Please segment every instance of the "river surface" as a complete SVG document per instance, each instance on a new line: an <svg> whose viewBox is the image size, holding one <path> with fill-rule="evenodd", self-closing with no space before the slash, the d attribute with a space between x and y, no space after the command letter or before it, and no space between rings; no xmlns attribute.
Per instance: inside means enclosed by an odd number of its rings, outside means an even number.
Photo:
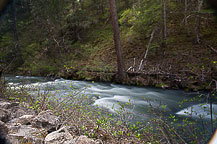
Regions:
<svg viewBox="0 0 217 144"><path fill-rule="evenodd" d="M71 80L59 79L54 80L42 77L9 76L5 78L5 79L8 84L12 86L19 86L23 85L26 87L38 87L41 91L48 90L56 96L59 97L63 97L68 94L75 89L78 90L82 90L92 101L91 105L101 107L99 108L106 109L112 113L117 113L116 111L120 109L120 105L125 103L130 102L133 106L125 108L129 111L133 113L133 115L137 117L137 120L146 120L151 119L153 115L147 111L150 109L150 105L155 108L162 109L165 111L164 115L167 116L174 115L180 119L191 116L193 118L197 120L201 114L207 121L210 119L210 115L209 111L211 106L207 102L206 94L208 94L203 93L204 97L201 102L185 102L181 107L179 106L181 101L192 98L201 94L193 92L189 93L181 90L168 90L156 88L148 88L132 86L121 85L109 83L94 82L80 81ZM217 114L217 105L213 103L213 111ZM33 94L36 91L29 91ZM215 114L213 114L214 118L217 117Z"/></svg>

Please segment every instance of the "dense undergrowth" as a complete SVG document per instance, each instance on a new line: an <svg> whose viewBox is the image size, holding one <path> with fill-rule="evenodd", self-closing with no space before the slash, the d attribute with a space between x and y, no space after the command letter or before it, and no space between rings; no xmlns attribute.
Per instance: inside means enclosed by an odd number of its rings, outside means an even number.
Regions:
<svg viewBox="0 0 217 144"><path fill-rule="evenodd" d="M85 135L96 140L100 143L148 143L152 144L163 143L183 144L187 143L198 144L208 142L212 135L217 122L214 117L211 125L205 118L202 114L199 119L193 118L194 109L189 113L190 117L180 119L175 115L171 115L168 117L164 115L166 105L160 105L156 107L150 104L149 112L153 118L147 121L141 120L137 122L133 121L134 118L133 113L127 110L128 107L133 107L134 103L130 101L124 104L119 103L119 109L113 109L117 113L112 113L104 109L91 105L93 100L91 99L89 95L85 94L85 88L79 90L71 84L69 94L59 96L58 90L53 93L54 89L49 85L42 88L31 85L10 85L1 83L1 90L0 96L6 100L15 101L19 101L21 105L26 105L27 102L30 109L33 109L37 113L50 109L55 112L55 114L61 117L61 126L73 126L73 135ZM199 101L205 98L201 95L190 99L186 99L180 102L180 106L189 101ZM205 107L208 105L201 105L201 107ZM212 96L216 95L214 91ZM212 130L211 126L214 126Z"/></svg>

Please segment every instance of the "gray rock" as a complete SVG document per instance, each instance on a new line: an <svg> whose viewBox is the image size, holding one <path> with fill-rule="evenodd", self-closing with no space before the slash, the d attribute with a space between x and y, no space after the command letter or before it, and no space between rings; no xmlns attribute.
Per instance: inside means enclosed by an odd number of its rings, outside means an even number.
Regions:
<svg viewBox="0 0 217 144"><path fill-rule="evenodd" d="M9 105L9 109L10 108L14 107L19 106L19 102L13 102Z"/></svg>
<svg viewBox="0 0 217 144"><path fill-rule="evenodd" d="M8 129L5 123L1 121L0 122L0 137L1 135L4 139L6 137L8 133Z"/></svg>
<svg viewBox="0 0 217 144"><path fill-rule="evenodd" d="M46 130L44 129L34 128L30 125L21 125L17 126L14 127L17 127L9 130L8 139L10 143L14 144L27 143L36 144L40 144L44 143L44 138L47 134Z"/></svg>
<svg viewBox="0 0 217 144"><path fill-rule="evenodd" d="M23 107L19 105L19 102L14 102L10 103L10 102L1 101L0 104L0 120L4 122L7 122L11 120L11 119L18 118L24 115L34 115L35 113L34 111Z"/></svg>
<svg viewBox="0 0 217 144"><path fill-rule="evenodd" d="M49 131L55 131L60 124L60 118L54 115L52 111L48 110L46 111L44 111L40 113L33 119L31 123L32 125L32 126L40 128L44 128L48 130Z"/></svg>
<svg viewBox="0 0 217 144"><path fill-rule="evenodd" d="M10 107L11 103L7 102L0 102L0 108L7 109Z"/></svg>
<svg viewBox="0 0 217 144"><path fill-rule="evenodd" d="M12 107L10 110L9 108L10 114L11 112L10 119L11 120L15 118L18 118L24 115L35 115L35 112L33 110L25 108L19 105L19 106Z"/></svg>
<svg viewBox="0 0 217 144"><path fill-rule="evenodd" d="M8 110L1 108L0 109L0 121L7 122L9 121L10 113Z"/></svg>
<svg viewBox="0 0 217 144"><path fill-rule="evenodd" d="M12 123L18 123L22 125L27 125L31 123L31 121L36 117L33 115L24 115L18 118L13 119L9 122Z"/></svg>
<svg viewBox="0 0 217 144"><path fill-rule="evenodd" d="M19 106L19 102L13 102L9 103L11 102L1 101L0 104L0 108L9 109L14 107Z"/></svg>
<svg viewBox="0 0 217 144"><path fill-rule="evenodd" d="M69 133L66 127L64 127L62 128L57 131L55 131L49 134L45 137L45 144L74 144L75 142L73 139L72 135Z"/></svg>
<svg viewBox="0 0 217 144"><path fill-rule="evenodd" d="M0 121L0 143L2 144L6 144L4 143L8 144L7 138L8 130L4 122Z"/></svg>
<svg viewBox="0 0 217 144"><path fill-rule="evenodd" d="M80 136L75 140L75 144L97 144L95 141L85 136Z"/></svg>

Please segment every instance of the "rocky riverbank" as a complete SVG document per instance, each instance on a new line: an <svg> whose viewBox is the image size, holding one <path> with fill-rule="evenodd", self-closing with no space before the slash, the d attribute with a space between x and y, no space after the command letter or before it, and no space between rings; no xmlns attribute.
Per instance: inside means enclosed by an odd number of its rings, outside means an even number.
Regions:
<svg viewBox="0 0 217 144"><path fill-rule="evenodd" d="M0 102L0 134L1 138L0 139L1 143L12 144L69 144L95 144L100 143L81 135L82 136L75 135L76 131L72 124L71 126L66 126L62 125L60 117L55 115L52 111L48 110L47 111L43 111L38 114L34 111L28 108L29 107L27 103L21 103L8 101L1 99Z"/></svg>

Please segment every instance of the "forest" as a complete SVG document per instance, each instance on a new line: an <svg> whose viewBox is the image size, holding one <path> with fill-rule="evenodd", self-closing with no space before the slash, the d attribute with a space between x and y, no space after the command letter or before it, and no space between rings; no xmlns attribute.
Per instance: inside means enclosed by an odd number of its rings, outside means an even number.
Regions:
<svg viewBox="0 0 217 144"><path fill-rule="evenodd" d="M113 115L108 119L101 115L101 110L98 110L96 120L92 123L86 120L87 111L93 111L86 107L78 100L81 107L77 108L77 104L73 109L79 124L76 123L80 133L86 135L91 138L99 139L106 143L167 143L171 144L194 143L207 143L214 131L215 125L217 122L217 114L212 112L212 108L216 106L217 80L217 2L214 0L0 0L0 78L4 76L16 76L17 79L21 76L55 79L76 80L87 83L102 82L116 84L123 84L123 88L119 88L120 91L129 86L138 86L139 91L143 88L158 88L153 92L157 93L162 90L181 90L189 94L190 92L200 94L197 98L189 96L190 100L186 100L183 95L183 102L175 104L178 106L188 102L192 105L200 104L191 102L199 99L210 101L203 105L207 106L211 112L211 122L206 120L196 119L182 119L183 125L177 124L180 119L170 114L167 115L170 120L162 118L167 109L167 105L160 104L159 108L150 108L151 113L160 117L160 119L153 118L140 133L138 129L145 126L130 126L124 123L125 115L125 110L130 104L130 100L123 105L119 102L120 111L116 111L117 115L121 115L121 124L113 125L116 121L109 122L112 126L108 125L108 120L113 119ZM30 107L39 113L47 108L54 110L56 106L58 115L62 115L68 122L71 107L62 106L62 102L55 106L56 101L50 103L49 93L46 98L41 95L37 98L30 98ZM30 95L25 92L15 92L18 96L12 98L7 89L0 81L0 102L3 95L11 100L26 101L28 100L22 96ZM203 132L195 125L202 122ZM102 99L97 94L94 99ZM82 123L89 125L84 128ZM85 101L84 105L86 101L82 97L81 101ZM71 96L69 102L73 101ZM92 115L87 118L91 119ZM171 109L175 108L171 105ZM154 122L154 126L150 124ZM156 130L160 135L156 134ZM192 135L188 135L189 131ZM206 128L210 130L205 131ZM109 130L103 130L109 128Z"/></svg>
<svg viewBox="0 0 217 144"><path fill-rule="evenodd" d="M0 38L0 47L1 51L0 58L1 67L4 67L5 73L9 73L25 75L61 77L72 79L80 79L102 81L112 81L126 84L155 86L187 89L192 90L209 89L213 89L213 83L216 79L217 56L216 58L217 28L216 21L212 7L216 2L208 4L205 0L174 0L160 1L156 0L152 1L148 0L125 0L117 1L114 6L116 17L113 17L110 13L109 1L97 0L66 0L62 1L58 0L39 0L35 1L25 0L13 1L8 3L1 13ZM114 45L113 38L113 33L112 18L115 21L117 30L115 38L118 42ZM115 49L117 46L119 50Z"/></svg>

